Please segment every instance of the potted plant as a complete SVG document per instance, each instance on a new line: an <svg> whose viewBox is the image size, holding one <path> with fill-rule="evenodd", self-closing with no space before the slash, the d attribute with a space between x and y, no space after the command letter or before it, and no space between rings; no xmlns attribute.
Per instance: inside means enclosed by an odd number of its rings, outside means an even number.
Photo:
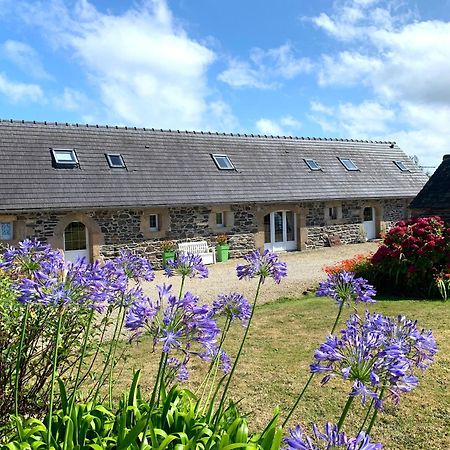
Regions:
<svg viewBox="0 0 450 450"><path fill-rule="evenodd" d="M223 262L228 260L229 258L229 251L228 238L226 235L222 234L217 236L216 255L218 263L219 262Z"/></svg>
<svg viewBox="0 0 450 450"><path fill-rule="evenodd" d="M165 268L167 264L168 261L176 259L175 258L175 252L176 244L175 242L170 240L166 240L161 242L162 253L163 259L163 267Z"/></svg>

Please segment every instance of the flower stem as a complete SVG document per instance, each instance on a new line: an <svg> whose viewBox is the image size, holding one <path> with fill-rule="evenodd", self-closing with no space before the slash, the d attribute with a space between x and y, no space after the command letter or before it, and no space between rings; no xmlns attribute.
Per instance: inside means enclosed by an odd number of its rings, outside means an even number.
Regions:
<svg viewBox="0 0 450 450"><path fill-rule="evenodd" d="M349 397L344 407L343 411L339 420L337 426L338 431L340 431L347 415L349 411L351 406L354 399L354 396L349 396Z"/></svg>
<svg viewBox="0 0 450 450"><path fill-rule="evenodd" d="M216 428L221 415L226 396L232 379L242 352L245 343L247 338L251 323L254 313L256 307L256 303L259 296L260 289L264 279L264 277L260 276L255 296L253 303L251 312L244 335L239 348L238 352L231 370L226 384L223 391L222 395L216 415L216 419L215 428Z"/></svg>
<svg viewBox="0 0 450 450"><path fill-rule="evenodd" d="M336 317L336 319L332 328L330 334L333 335L337 326L343 309L344 303L344 301L341 301L341 303L339 307L338 313Z"/></svg>
<svg viewBox="0 0 450 450"><path fill-rule="evenodd" d="M116 323L112 339L109 348L105 363L100 376L96 384L93 388L89 394L90 398L95 391L94 397L93 395L92 401L95 402L99 393L101 387L103 383L106 371L109 366L109 363L115 342L118 338L118 332L120 323L122 323L122 318L121 314L124 313L124 307L122 303L121 303L116 321Z"/></svg>
<svg viewBox="0 0 450 450"><path fill-rule="evenodd" d="M160 389L162 378L164 373L167 360L167 354L161 351L161 356L160 360L157 374L150 402L150 408L148 412L146 422L142 434L142 440L140 448L141 450L144 448L144 444L146 439L146 434L151 418L152 413L154 408L154 404L157 391ZM158 393L159 398L159 391Z"/></svg>
<svg viewBox="0 0 450 450"><path fill-rule="evenodd" d="M181 296L182 294L185 281L185 277L186 277L183 273L180 286L179 297L177 298L181 299Z"/></svg>
<svg viewBox="0 0 450 450"><path fill-rule="evenodd" d="M64 316L62 308L60 308L55 340L55 344L53 357L52 372L50 390L50 397L48 417L47 434L47 444L48 448L50 448L52 433L52 420L54 397L54 391L56 374L57 370L58 350L60 343L60 335L62 323L63 316Z"/></svg>
<svg viewBox="0 0 450 450"><path fill-rule="evenodd" d="M22 323L21 336L19 345L18 350L16 367L15 380L15 415L17 419L19 415L19 384L21 369L21 364L23 347L25 339L26 329L29 313L29 304L27 304L25 308L24 317L23 315Z"/></svg>
<svg viewBox="0 0 450 450"><path fill-rule="evenodd" d="M374 412L368 427L366 433L366 434L370 434L378 414L378 409L375 408ZM386 387L384 385L380 392L379 399L380 400L381 400L385 392Z"/></svg>
<svg viewBox="0 0 450 450"><path fill-rule="evenodd" d="M303 397L308 387L315 375L315 373L312 373L309 378L302 390L299 396L295 402L283 423L282 426L283 427L285 426L291 417L294 411ZM333 334L335 330L342 312L344 304L344 302L341 302L334 324L331 330L330 334Z"/></svg>
<svg viewBox="0 0 450 450"><path fill-rule="evenodd" d="M112 408L112 387L113 383L112 382L113 370L115 366L115 356L118 344L119 338L120 337L125 319L125 308L124 310L121 319L119 329L118 328L118 333L116 338L113 342L113 349L111 357L111 361L110 365L108 393L109 393L109 407Z"/></svg>
<svg viewBox="0 0 450 450"><path fill-rule="evenodd" d="M282 425L282 429L286 425L293 413L296 408L303 397L307 389L315 374L316 373L311 373L311 374L303 389L300 394L295 403L291 409L288 415L284 421Z"/></svg>
<svg viewBox="0 0 450 450"><path fill-rule="evenodd" d="M86 328L84 339L81 351L80 359L77 372L73 390L68 411L68 416L70 417L79 385L82 366L84 359L87 347L88 340L93 319L94 315L94 310L92 309L90 314Z"/></svg>
<svg viewBox="0 0 450 450"><path fill-rule="evenodd" d="M374 404L375 400L376 399L372 398L368 409L363 422L360 427L359 432L358 430L358 435L362 432L366 424L369 417Z"/></svg>

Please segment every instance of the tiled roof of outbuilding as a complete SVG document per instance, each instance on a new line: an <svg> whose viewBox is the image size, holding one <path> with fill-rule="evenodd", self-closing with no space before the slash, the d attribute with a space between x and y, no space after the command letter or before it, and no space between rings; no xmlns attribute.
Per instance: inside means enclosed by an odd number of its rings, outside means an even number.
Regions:
<svg viewBox="0 0 450 450"><path fill-rule="evenodd" d="M419 193L411 203L410 207L414 209L435 209L437 210L450 209L450 155L445 155L442 162Z"/></svg>
<svg viewBox="0 0 450 450"><path fill-rule="evenodd" d="M128 128L71 124L4 121L0 122L0 211L136 207L238 203L243 202L286 202L315 200L414 197L428 179L394 143L335 139L278 137ZM50 148L75 148L80 167L72 169L57 169L52 166ZM211 153L228 154L236 169L232 171L219 171L211 158ZM122 153L127 169L111 169L106 161L105 153ZM349 172L341 164L337 157L352 159L360 170ZM323 170L310 171L303 158L316 160ZM409 170L402 173L392 161L402 160Z"/></svg>

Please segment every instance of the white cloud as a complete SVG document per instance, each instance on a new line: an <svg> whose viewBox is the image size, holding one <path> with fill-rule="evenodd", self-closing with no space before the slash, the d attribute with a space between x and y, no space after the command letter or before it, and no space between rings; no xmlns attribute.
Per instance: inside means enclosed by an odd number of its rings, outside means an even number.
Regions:
<svg viewBox="0 0 450 450"><path fill-rule="evenodd" d="M378 58L365 55L358 52L343 51L337 56L323 55L320 68L318 72L318 82L320 86L336 85L345 86L351 86L359 83L368 84L368 77L373 76L383 68L383 62Z"/></svg>
<svg viewBox="0 0 450 450"><path fill-rule="evenodd" d="M421 159L438 164L443 153L449 151L444 144L450 140L449 122L450 118L450 74L450 22L438 21L423 21L413 12L405 8L405 4L400 2L346 0L335 2L335 14L317 16L312 19L315 24L345 47L338 53L321 55L317 76L318 84L324 88L332 86L345 87L350 86L367 87L369 100L361 100L360 104L342 103L334 107L334 116L330 117L323 111L317 111L312 103L310 116L327 132L352 133L352 137L368 137L398 140L406 152L417 154ZM424 142L434 142L427 150L423 150Z"/></svg>
<svg viewBox="0 0 450 450"><path fill-rule="evenodd" d="M375 101L366 100L359 104L354 104L350 102L340 103L337 107L326 106L318 102L312 102L310 106L311 113L310 118L319 123L324 130L328 132L333 132L337 134L348 138L367 139L373 136L379 136L385 134L391 129L390 126L396 115L395 111Z"/></svg>
<svg viewBox="0 0 450 450"><path fill-rule="evenodd" d="M54 44L71 53L72 58L80 64L89 80L98 91L103 107L98 122L110 121L145 126L193 129L203 128L204 124L210 121L211 108L218 113L219 109L213 105L218 101L213 98L207 83L207 70L216 57L213 51L191 38L173 16L165 0L148 0L136 4L121 15L100 12L87 0L78 0L71 10L60 0L53 0L48 2L35 2L28 8L22 8L21 13L24 20L40 26ZM229 109L225 118L217 117L218 121L230 120ZM48 23L54 27L49 30Z"/></svg>
<svg viewBox="0 0 450 450"><path fill-rule="evenodd" d="M42 90L40 86L35 84L31 84L19 82L8 79L5 74L0 73L0 94L4 95L8 100L14 103L25 101L36 102L45 101L44 95Z"/></svg>
<svg viewBox="0 0 450 450"><path fill-rule="evenodd" d="M262 89L274 89L280 87L283 80L290 80L302 73L306 73L312 71L312 62L307 58L301 57L297 57L294 50L290 44L286 43L278 47L266 50L259 48L251 49L249 61L243 61L235 59L230 60L228 69L219 74L218 79L228 84L233 87L239 88L246 87Z"/></svg>
<svg viewBox="0 0 450 450"><path fill-rule="evenodd" d="M68 88L64 88L63 92L53 98L53 102L57 108L69 111L75 111L86 110L90 102L84 93L74 89Z"/></svg>
<svg viewBox="0 0 450 450"><path fill-rule="evenodd" d="M26 43L14 40L6 40L0 48L0 54L11 61L27 74L39 79L49 79L53 78L45 71L38 54L33 48Z"/></svg>
<svg viewBox="0 0 450 450"><path fill-rule="evenodd" d="M224 71L218 75L218 79L234 88L241 88L245 87L261 89L273 89L277 87L277 83L269 83L262 80L266 77L258 70L253 69L249 63L234 59L229 62L229 67Z"/></svg>
<svg viewBox="0 0 450 450"><path fill-rule="evenodd" d="M298 129L302 126L301 122L300 122L291 116L282 116L279 120L275 120L264 118L259 119L256 123L255 126L257 133L264 135L282 136L291 135L295 134L294 130Z"/></svg>

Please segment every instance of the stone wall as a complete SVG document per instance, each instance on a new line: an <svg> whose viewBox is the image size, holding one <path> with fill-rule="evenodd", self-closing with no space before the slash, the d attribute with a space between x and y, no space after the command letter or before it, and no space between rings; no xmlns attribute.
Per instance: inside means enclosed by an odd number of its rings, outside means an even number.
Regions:
<svg viewBox="0 0 450 450"><path fill-rule="evenodd" d="M97 252L100 257L109 258L118 254L120 248L127 248L145 255L152 261L156 268L161 267L161 241L169 239L175 241L206 240L211 247L215 247L217 235L223 233L220 228L211 225L214 212L211 207L201 206L169 208L163 230L153 237L144 237L142 230L143 209L106 210L93 210L77 213L81 217L87 217L91 222L91 227L97 228L102 239L98 246ZM364 238L362 231L363 210L365 206L373 206L381 220L380 230L408 216L407 206L411 200L384 200L333 202L341 207L340 219L331 221L326 219L324 212L329 203L317 202L300 203L295 206L303 217L303 231L306 237L305 248L311 248L327 246L327 234L337 234L343 244L362 242ZM230 256L234 258L242 256L255 248L255 236L262 231L262 223L258 224L256 204L245 204L243 205L228 205L227 209L233 217L233 224L225 230L229 238ZM44 242L55 242L55 228L62 235L61 222L68 219L70 213L54 212L36 212L26 214L16 215L17 219L14 228L17 232L16 241L35 236Z"/></svg>
<svg viewBox="0 0 450 450"><path fill-rule="evenodd" d="M350 224L332 225L320 227L312 227L308 228L306 244L306 248L309 249L328 246L327 236L331 234L338 235L342 244L351 244L364 242L364 237L362 233L361 226L358 222L354 224Z"/></svg>
<svg viewBox="0 0 450 450"><path fill-rule="evenodd" d="M341 218L333 221L326 220L324 210L328 204L324 202L306 203L300 204L305 212L305 221L307 229L305 244L306 248L314 248L328 246L327 234L335 234L339 236L342 243L345 244L364 242L365 238L362 224L364 208L369 207L375 208L376 223L378 233L382 233L386 231L396 222L404 219L409 216L408 207L411 199L387 199L385 200L366 200L344 201L340 203L341 213Z"/></svg>

